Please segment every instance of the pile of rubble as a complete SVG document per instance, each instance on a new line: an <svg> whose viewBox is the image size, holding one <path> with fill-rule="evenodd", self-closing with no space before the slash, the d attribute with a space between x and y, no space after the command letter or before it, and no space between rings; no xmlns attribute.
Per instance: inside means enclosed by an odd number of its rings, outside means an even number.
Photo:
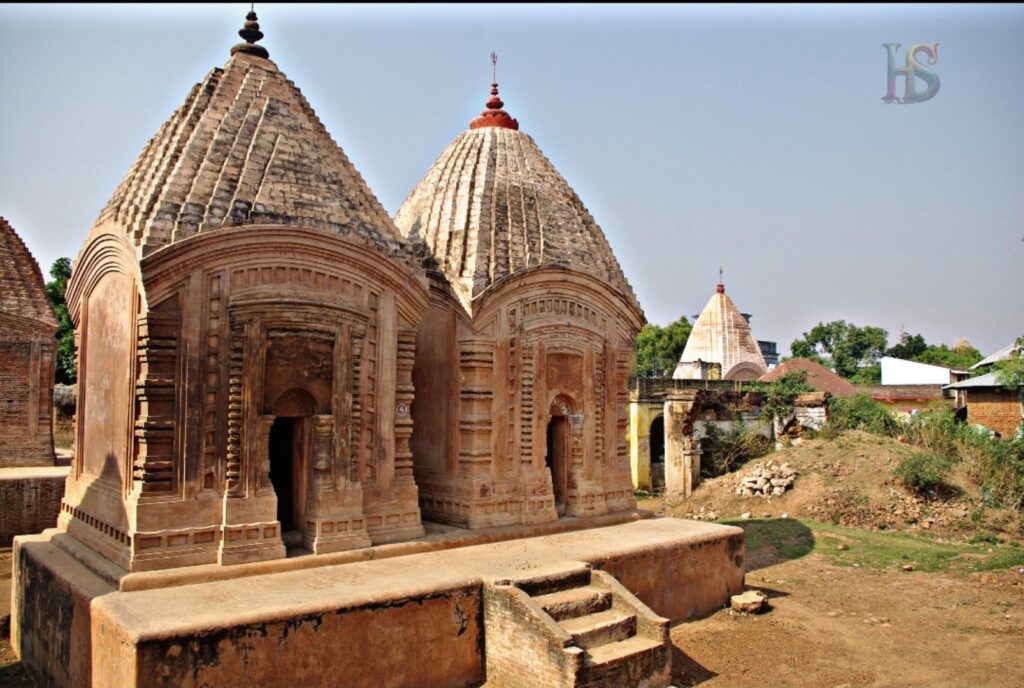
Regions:
<svg viewBox="0 0 1024 688"><path fill-rule="evenodd" d="M763 463L759 463L754 466L753 472L742 478L736 490L737 494L745 496L771 497L783 494L794 482L798 472L790 467L788 463L777 464L774 460Z"/></svg>

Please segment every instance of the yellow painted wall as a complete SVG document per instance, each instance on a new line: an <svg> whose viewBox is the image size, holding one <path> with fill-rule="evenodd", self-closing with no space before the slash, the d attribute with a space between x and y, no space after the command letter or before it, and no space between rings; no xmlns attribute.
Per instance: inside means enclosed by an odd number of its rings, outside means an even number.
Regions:
<svg viewBox="0 0 1024 688"><path fill-rule="evenodd" d="M652 489L651 470L650 439L649 435L651 424L655 419L664 414L664 407L662 403L655 403L631 401L629 409L629 424L627 432L627 439L629 443L631 472L634 489L643 489L648 490Z"/></svg>

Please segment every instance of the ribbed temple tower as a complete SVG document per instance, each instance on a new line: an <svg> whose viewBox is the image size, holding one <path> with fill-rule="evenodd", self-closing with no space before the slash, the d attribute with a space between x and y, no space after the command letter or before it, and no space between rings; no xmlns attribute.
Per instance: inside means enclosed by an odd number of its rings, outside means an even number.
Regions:
<svg viewBox="0 0 1024 688"><path fill-rule="evenodd" d="M46 295L43 277L38 265L23 242L9 223L0 216L0 468L30 466L53 466L55 457L52 430L53 394L57 322Z"/></svg>
<svg viewBox="0 0 1024 688"><path fill-rule="evenodd" d="M745 317L726 293L724 284L720 279L712 296L696 320L673 376L677 379L698 379L702 377L700 363L717 363L721 365L721 375L723 380L755 380L767 371L767 366L757 341Z"/></svg>
<svg viewBox="0 0 1024 688"><path fill-rule="evenodd" d="M287 543L320 553L423 535L410 452L413 359L417 328L428 298L425 277L388 215L297 88L268 57L254 11L250 13L226 64L210 72L147 144L96 221L76 264L66 299L77 329L80 379L75 457L59 527L131 572L212 562L229 563L284 557Z"/></svg>
<svg viewBox="0 0 1024 688"><path fill-rule="evenodd" d="M644 322L644 315L604 235L574 191L505 109L494 82L485 109L442 153L398 211L395 221L404 236L419 245L431 281L431 300L417 339L414 468L425 518L471 528L552 521L562 515L595 515L634 508L626 440L628 387L635 337Z"/></svg>

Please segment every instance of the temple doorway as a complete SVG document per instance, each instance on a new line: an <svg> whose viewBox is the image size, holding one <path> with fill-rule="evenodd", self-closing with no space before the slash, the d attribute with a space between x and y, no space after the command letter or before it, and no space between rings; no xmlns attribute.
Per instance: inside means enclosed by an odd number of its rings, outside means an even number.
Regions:
<svg viewBox="0 0 1024 688"><path fill-rule="evenodd" d="M566 401L557 397L551 407L551 414L546 433L546 450L545 463L551 473L552 481L552 488L556 510L559 516L565 515L566 505L567 481L568 467L571 461L571 455L570 406Z"/></svg>
<svg viewBox="0 0 1024 688"><path fill-rule="evenodd" d="M301 545L305 516L309 443L307 439L310 418L315 411L315 402L309 394L302 390L294 389L281 396L274 405L275 418L271 426L268 441L270 465L269 477L277 498L277 518L281 525L282 539L287 547Z"/></svg>
<svg viewBox="0 0 1024 688"><path fill-rule="evenodd" d="M651 479L652 489L658 489L664 487L665 482L665 438L664 417L660 416L651 423L649 434L650 460Z"/></svg>

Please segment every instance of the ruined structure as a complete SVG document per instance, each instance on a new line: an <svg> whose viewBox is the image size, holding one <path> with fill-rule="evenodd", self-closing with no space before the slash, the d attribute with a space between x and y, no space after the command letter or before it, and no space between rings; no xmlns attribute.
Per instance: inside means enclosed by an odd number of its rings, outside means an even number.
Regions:
<svg viewBox="0 0 1024 688"><path fill-rule="evenodd" d="M53 466L55 457L52 430L53 392L57 323L47 298L42 274L35 260L9 223L0 216L0 468L30 466Z"/></svg>
<svg viewBox="0 0 1024 688"><path fill-rule="evenodd" d="M66 298L77 329L79 353L78 417L75 454L59 526L129 572L215 562L224 564L285 557L286 539L318 554L422 535L409 446L415 333L427 298L424 279L387 214L301 94L255 42L262 36L251 17L224 67L211 71L146 146L94 224L78 259Z"/></svg>
<svg viewBox="0 0 1024 688"><path fill-rule="evenodd" d="M746 318L737 308L732 300L725 292L724 285L720 278L715 292L697 319L673 375L674 379L709 379L708 364L719 364L721 380L755 380L768 370L758 342L751 330Z"/></svg>
<svg viewBox="0 0 1024 688"><path fill-rule="evenodd" d="M397 212L396 222L405 237L422 245L430 272L431 300L417 339L415 426L413 437L414 469L425 517L469 528L553 521L561 515L590 516L634 508L625 440L628 385L635 337L643 322L643 313L603 234L573 190L504 108L495 82L484 112L447 147Z"/></svg>

